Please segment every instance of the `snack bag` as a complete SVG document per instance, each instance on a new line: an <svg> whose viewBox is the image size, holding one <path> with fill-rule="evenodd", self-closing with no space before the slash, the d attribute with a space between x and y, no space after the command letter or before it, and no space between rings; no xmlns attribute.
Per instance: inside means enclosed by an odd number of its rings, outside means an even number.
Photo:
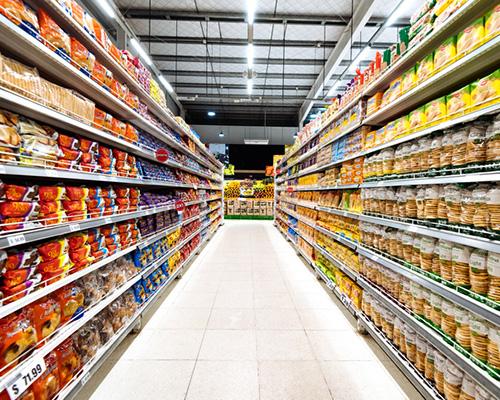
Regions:
<svg viewBox="0 0 500 400"><path fill-rule="evenodd" d="M68 248L68 243L65 237L60 239L52 241L39 245L37 249L42 261L44 262L56 259L62 256L67 252Z"/></svg>
<svg viewBox="0 0 500 400"><path fill-rule="evenodd" d="M0 218L21 218L30 219L28 218L36 219L39 210L39 206L37 202L28 202L6 201L2 201L0 204Z"/></svg>
<svg viewBox="0 0 500 400"><path fill-rule="evenodd" d="M417 80L418 82L422 82L429 78L433 74L434 68L434 52L433 52L420 61L417 66Z"/></svg>
<svg viewBox="0 0 500 400"><path fill-rule="evenodd" d="M85 153L97 153L99 149L99 145L97 142L90 140L82 138L80 140L80 150Z"/></svg>
<svg viewBox="0 0 500 400"><path fill-rule="evenodd" d="M471 89L470 85L454 92L446 97L447 108L448 118L458 113L464 113L470 108L471 104Z"/></svg>
<svg viewBox="0 0 500 400"><path fill-rule="evenodd" d="M454 61L457 53L456 42L458 37L454 36L449 38L445 41L435 50L434 61L434 69L436 71Z"/></svg>
<svg viewBox="0 0 500 400"><path fill-rule="evenodd" d="M75 316L83 312L84 296L83 290L78 286L74 284L69 284L55 292L55 297L54 297L61 307L62 313L61 323L64 324Z"/></svg>
<svg viewBox="0 0 500 400"><path fill-rule="evenodd" d="M77 373L81 366L80 359L74 347L74 344L72 338L68 338L55 349L57 357L57 361L59 373L61 387L64 387L68 382L72 380L75 374Z"/></svg>
<svg viewBox="0 0 500 400"><path fill-rule="evenodd" d="M73 251L82 247L88 242L89 238L88 233L84 231L85 232L79 232L71 235L67 237L67 239L70 251Z"/></svg>
<svg viewBox="0 0 500 400"><path fill-rule="evenodd" d="M74 65L82 72L86 75L90 77L93 71L95 60L95 56L84 46L77 40L71 36L71 58Z"/></svg>
<svg viewBox="0 0 500 400"><path fill-rule="evenodd" d="M80 148L80 143L78 139L74 137L67 135L58 133L57 140L59 146L70 150L79 150Z"/></svg>
<svg viewBox="0 0 500 400"><path fill-rule="evenodd" d="M115 136L121 137L125 137L126 133L126 124L123 122L115 118L112 118L112 125L111 129Z"/></svg>
<svg viewBox="0 0 500 400"><path fill-rule="evenodd" d="M65 194L65 188L61 186L40 186L38 190L38 193L40 201L48 202L49 201L58 201L62 199Z"/></svg>
<svg viewBox="0 0 500 400"><path fill-rule="evenodd" d="M36 400L49 400L53 398L59 392L60 388L59 373L57 363L57 354L53 351L45 357L46 369L40 377L33 382L32 387L33 392Z"/></svg>
<svg viewBox="0 0 500 400"><path fill-rule="evenodd" d="M417 66L414 66L403 74L402 76L401 89L401 93L405 93L413 88L417 82L416 67Z"/></svg>
<svg viewBox="0 0 500 400"><path fill-rule="evenodd" d="M68 270L72 267L68 254L65 253L57 258L42 262L37 266L37 271L41 273L45 276L45 274L50 275L58 273L62 273Z"/></svg>
<svg viewBox="0 0 500 400"><path fill-rule="evenodd" d="M19 269L35 267L40 263L40 259L37 248L32 248L30 249L16 249L7 251L6 259L2 259L2 269L0 272L9 271Z"/></svg>
<svg viewBox="0 0 500 400"><path fill-rule="evenodd" d="M487 13L485 17L485 39L487 38L488 40L496 36L500 31L500 3L494 7L494 9Z"/></svg>
<svg viewBox="0 0 500 400"><path fill-rule="evenodd" d="M471 84L471 106L479 108L498 102L500 95L500 69L493 73L483 78L478 81Z"/></svg>
<svg viewBox="0 0 500 400"><path fill-rule="evenodd" d="M60 323L61 319L61 309L59 304L52 298L45 297L28 306L28 313L37 333L38 340L42 340L52 334L56 330Z"/></svg>
<svg viewBox="0 0 500 400"><path fill-rule="evenodd" d="M425 113L426 123L431 125L436 123L442 120L446 117L447 113L446 101L446 97L441 97L426 104L425 109Z"/></svg>
<svg viewBox="0 0 500 400"><path fill-rule="evenodd" d="M39 26L37 17L35 11L22 0L0 0L0 13L4 15L14 23L20 27L25 31L38 40L41 40L39 33Z"/></svg>
<svg viewBox="0 0 500 400"><path fill-rule="evenodd" d="M426 119L425 106L423 106L409 113L409 120L410 130L414 130L419 128L425 125L426 123Z"/></svg>
<svg viewBox="0 0 500 400"><path fill-rule="evenodd" d="M26 351L35 346L38 340L36 330L26 314L23 311L19 314L11 314L1 319L0 320L0 368L2 368L16 359Z"/></svg>
<svg viewBox="0 0 500 400"><path fill-rule="evenodd" d="M94 35L97 40L102 47L106 49L107 49L108 44L109 40L108 36L106 32L103 28L102 26L97 20L93 19L92 21L93 23L93 27Z"/></svg>
<svg viewBox="0 0 500 400"><path fill-rule="evenodd" d="M52 214L56 214L62 211L63 211L62 202L60 201L49 201L47 202L39 202L40 207L39 216L40 217Z"/></svg>
<svg viewBox="0 0 500 400"><path fill-rule="evenodd" d="M75 187L67 186L66 185L65 190L66 199L76 201L78 200L83 201L87 199L89 193L89 189L85 187Z"/></svg>
<svg viewBox="0 0 500 400"><path fill-rule="evenodd" d="M2 197L9 201L30 202L36 199L38 194L38 186L34 185L33 186L27 185L27 186L11 184L4 184L3 189L4 193Z"/></svg>
<svg viewBox="0 0 500 400"><path fill-rule="evenodd" d="M475 21L462 32L458 34L457 39L457 55L461 56L471 51L482 43L485 35L484 28L484 18L482 17Z"/></svg>
<svg viewBox="0 0 500 400"><path fill-rule="evenodd" d="M66 61L70 62L71 47L70 38L69 36L41 7L38 11L38 19L40 26L40 32L45 41L45 45L56 52L61 57Z"/></svg>

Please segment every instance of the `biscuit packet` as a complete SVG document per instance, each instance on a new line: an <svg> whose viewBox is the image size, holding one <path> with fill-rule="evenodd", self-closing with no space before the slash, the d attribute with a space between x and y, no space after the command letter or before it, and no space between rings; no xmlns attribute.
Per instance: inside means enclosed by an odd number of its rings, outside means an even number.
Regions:
<svg viewBox="0 0 500 400"><path fill-rule="evenodd" d="M446 98L447 97L443 96L426 104L425 109L425 113L426 123L430 126L434 125L444 120L447 115L447 111Z"/></svg>
<svg viewBox="0 0 500 400"><path fill-rule="evenodd" d="M469 85L465 87L454 92L446 97L447 109L448 117L451 117L455 115L461 115L467 112L471 105L471 86Z"/></svg>
<svg viewBox="0 0 500 400"><path fill-rule="evenodd" d="M485 16L485 40L489 40L495 37L500 31L500 4L498 4L489 12Z"/></svg>
<svg viewBox="0 0 500 400"><path fill-rule="evenodd" d="M500 68L491 74L471 84L471 106L476 109L488 106L494 104L498 103L500 96Z"/></svg>
<svg viewBox="0 0 500 400"><path fill-rule="evenodd" d="M461 57L470 52L483 43L484 38L485 34L484 27L484 18L482 17L475 21L461 32L457 36L457 55Z"/></svg>
<svg viewBox="0 0 500 400"><path fill-rule="evenodd" d="M455 61L456 56L457 52L456 46L457 36L452 36L446 40L435 50L434 63L434 70L437 71L442 68Z"/></svg>

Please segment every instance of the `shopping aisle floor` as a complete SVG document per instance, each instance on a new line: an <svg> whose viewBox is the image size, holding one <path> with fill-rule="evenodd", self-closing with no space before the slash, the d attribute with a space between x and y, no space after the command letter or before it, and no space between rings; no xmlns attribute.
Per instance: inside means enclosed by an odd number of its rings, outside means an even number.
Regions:
<svg viewBox="0 0 500 400"><path fill-rule="evenodd" d="M307 400L422 399L418 393L370 338L356 333L351 319L340 310L342 306L327 293L271 222L228 221L204 250L152 316L139 334L128 338L114 356L89 383L78 399L82 399L244 400Z"/></svg>

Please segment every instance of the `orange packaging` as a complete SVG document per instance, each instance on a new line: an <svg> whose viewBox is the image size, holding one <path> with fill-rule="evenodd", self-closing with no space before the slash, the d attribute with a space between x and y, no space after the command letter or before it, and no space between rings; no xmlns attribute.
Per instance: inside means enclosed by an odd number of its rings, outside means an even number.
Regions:
<svg viewBox="0 0 500 400"><path fill-rule="evenodd" d="M124 187L115 187L115 190L114 188L117 197L123 197L121 198L129 197L130 193L130 188Z"/></svg>
<svg viewBox="0 0 500 400"><path fill-rule="evenodd" d="M118 228L113 224L109 224L111 225L104 226L99 228L101 234L106 237L114 234L118 233Z"/></svg>
<svg viewBox="0 0 500 400"><path fill-rule="evenodd" d="M126 206L128 209L129 203L129 199L127 198L116 198L116 204L119 206Z"/></svg>
<svg viewBox="0 0 500 400"><path fill-rule="evenodd" d="M36 330L38 339L41 340L49 336L57 329L60 324L61 318L61 309L59 304L54 299L45 297L29 306L28 307L28 313L33 324Z"/></svg>
<svg viewBox="0 0 500 400"><path fill-rule="evenodd" d="M66 212L82 211L86 210L86 204L85 200L63 200L62 203L63 203L63 207Z"/></svg>
<svg viewBox="0 0 500 400"><path fill-rule="evenodd" d="M65 323L73 317L83 311L84 298L84 294L82 288L74 284L69 284L55 292L55 298L58 302L61 308L62 316L61 323Z"/></svg>
<svg viewBox="0 0 500 400"><path fill-rule="evenodd" d="M88 233L84 232L79 232L68 236L67 240L68 238L69 249L73 251L74 250L80 248L86 244L88 240Z"/></svg>
<svg viewBox="0 0 500 400"><path fill-rule="evenodd" d="M85 187L75 187L67 186L66 185L65 190L66 199L75 201L78 200L84 200L88 199L89 189Z"/></svg>
<svg viewBox="0 0 500 400"><path fill-rule="evenodd" d="M59 373L57 365L57 356L54 351L50 353L45 357L46 370L43 373L32 385L32 389L36 400L49 400L55 397L55 395L59 392L60 388Z"/></svg>
<svg viewBox="0 0 500 400"><path fill-rule="evenodd" d="M128 200L130 200L130 206L137 206L139 202L139 199L137 198L132 198L132 197Z"/></svg>
<svg viewBox="0 0 500 400"><path fill-rule="evenodd" d="M23 269L19 269L7 271L3 272L2 277L2 283L4 287L12 288L21 284L28 280L31 276L35 268L25 268Z"/></svg>
<svg viewBox="0 0 500 400"><path fill-rule="evenodd" d="M129 90L126 84L125 84L118 82L117 87L116 85L117 91L117 97L122 100L125 101L126 101Z"/></svg>
<svg viewBox="0 0 500 400"><path fill-rule="evenodd" d="M64 187L54 186L40 186L39 189L39 197L40 201L46 201L44 202L53 201L57 201L61 200L65 193L65 189Z"/></svg>
<svg viewBox="0 0 500 400"><path fill-rule="evenodd" d="M60 159L68 161L72 161L76 162L80 160L82 153L81 151L77 150L72 150L68 148L60 146L59 145L59 149L61 152L59 159Z"/></svg>
<svg viewBox="0 0 500 400"><path fill-rule="evenodd" d="M86 244L81 247L77 249L71 250L70 249L69 255L72 262L76 264L76 263L80 263L83 261L91 262L90 261L89 259L91 251L91 246L87 244Z"/></svg>
<svg viewBox="0 0 500 400"><path fill-rule="evenodd" d="M126 125L126 129L125 138L130 141L133 142L137 142L139 138L138 135L137 129L133 126L132 125L127 123Z"/></svg>
<svg viewBox="0 0 500 400"><path fill-rule="evenodd" d="M64 238L61 239L42 244L37 247L38 252L43 262L47 262L48 261L53 260L62 256L67 252L68 248L68 241Z"/></svg>
<svg viewBox="0 0 500 400"><path fill-rule="evenodd" d="M77 40L71 36L71 58L76 67L81 71L90 76L93 71L95 60L95 56L84 46Z"/></svg>
<svg viewBox="0 0 500 400"><path fill-rule="evenodd" d="M0 368L2 368L15 360L26 351L35 346L38 340L36 331L28 317L23 311L19 314L11 314L4 318L0 319Z"/></svg>
<svg viewBox="0 0 500 400"><path fill-rule="evenodd" d="M0 14L4 15L13 22L17 25L21 26L25 30L33 36L38 37L38 33L39 29L38 22L36 15L32 8L25 3L21 0L0 0Z"/></svg>
<svg viewBox="0 0 500 400"><path fill-rule="evenodd" d="M82 7L74 0L72 0L71 3L71 12L74 19L82 26L84 26L84 11Z"/></svg>
<svg viewBox="0 0 500 400"><path fill-rule="evenodd" d="M46 201L42 202L39 202L40 208L39 215L44 215L57 213L63 210L61 201L50 201L44 202Z"/></svg>
<svg viewBox="0 0 500 400"><path fill-rule="evenodd" d="M104 83L106 72L106 68L100 63L96 60L94 63L94 67L92 73L92 77L95 81L101 85L104 85Z"/></svg>
<svg viewBox="0 0 500 400"><path fill-rule="evenodd" d="M34 185L35 186L26 186L10 184L3 184L4 195L5 199L9 201L22 201L20 202L32 201L36 199L38 192L38 186Z"/></svg>
<svg viewBox="0 0 500 400"><path fill-rule="evenodd" d="M37 270L42 273L52 273L61 270L67 270L71 268L71 265L68 254L65 253L61 256L51 260L40 263Z"/></svg>
<svg viewBox="0 0 500 400"><path fill-rule="evenodd" d="M121 53L119 49L112 43L111 42L108 50L110 54L111 54L113 58L120 63L122 62Z"/></svg>
<svg viewBox="0 0 500 400"><path fill-rule="evenodd" d="M114 158L118 161L126 161L128 156L128 153L125 152L117 149L113 149L112 152Z"/></svg>
<svg viewBox="0 0 500 400"><path fill-rule="evenodd" d="M43 223L45 224L43 225L52 225L61 223L66 221L66 215L64 211L60 211L62 212L57 212L52 214L48 214L40 215L40 219L44 219Z"/></svg>
<svg viewBox="0 0 500 400"><path fill-rule="evenodd" d="M105 112L96 107L94 113L94 124L93 122L94 127L99 128L101 128L105 126L106 114Z"/></svg>
<svg viewBox="0 0 500 400"><path fill-rule="evenodd" d="M106 208L111 207L115 205L115 198L104 198L104 205Z"/></svg>
<svg viewBox="0 0 500 400"><path fill-rule="evenodd" d="M57 361L59 373L61 387L64 387L68 382L72 380L74 376L79 370L81 366L80 360L79 356L75 350L74 345L72 338L68 338L55 349L57 356Z"/></svg>
<svg viewBox="0 0 500 400"><path fill-rule="evenodd" d="M58 138L57 139L58 145L71 150L79 150L80 146L79 140L74 137L62 134L58 134Z"/></svg>
<svg viewBox="0 0 500 400"><path fill-rule="evenodd" d="M107 49L107 45L109 40L106 32L103 28L102 26L97 20L93 19L92 22L93 22L93 26L94 34L96 38L100 45L106 49Z"/></svg>
<svg viewBox="0 0 500 400"><path fill-rule="evenodd" d="M135 110L138 110L139 108L139 100L138 96L133 93L129 91L127 94L126 98L126 102L129 106Z"/></svg>
<svg viewBox="0 0 500 400"><path fill-rule="evenodd" d="M55 51L64 58L69 61L70 52L71 52L70 38L68 34L61 29L57 23L41 8L38 11L38 19L40 27L40 32L45 41L49 48Z"/></svg>
<svg viewBox="0 0 500 400"><path fill-rule="evenodd" d="M82 220L87 218L87 210L84 210L80 211L66 211L67 218L69 222L74 222Z"/></svg>
<svg viewBox="0 0 500 400"><path fill-rule="evenodd" d="M112 120L112 132L116 134L121 137L124 137L126 133L126 124L123 122L113 117Z"/></svg>
<svg viewBox="0 0 500 400"><path fill-rule="evenodd" d="M82 138L81 140L80 138L80 150L85 153L96 153L98 152L99 146L97 142L90 140Z"/></svg>
<svg viewBox="0 0 500 400"><path fill-rule="evenodd" d="M94 199L87 199L86 204L87 202L87 209L92 209L99 208L104 206L104 201L101 197Z"/></svg>
<svg viewBox="0 0 500 400"><path fill-rule="evenodd" d="M25 218L34 217L38 214L39 206L37 202L26 202L8 201L0 202L0 217L21 218Z"/></svg>

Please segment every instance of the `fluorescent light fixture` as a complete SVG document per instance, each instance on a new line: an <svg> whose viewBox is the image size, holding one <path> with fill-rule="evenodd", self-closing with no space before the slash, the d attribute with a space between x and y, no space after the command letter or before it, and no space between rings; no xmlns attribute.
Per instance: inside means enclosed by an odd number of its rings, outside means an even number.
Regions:
<svg viewBox="0 0 500 400"><path fill-rule="evenodd" d="M164 76L160 76L159 79L162 84L169 93L172 93L174 91L171 85L166 79Z"/></svg>
<svg viewBox="0 0 500 400"><path fill-rule="evenodd" d="M207 115L210 117L213 117L217 114L213 111L208 111Z"/></svg>
<svg viewBox="0 0 500 400"><path fill-rule="evenodd" d="M255 13L255 0L247 0L247 6L248 22L249 24L253 24L254 23Z"/></svg>
<svg viewBox="0 0 500 400"><path fill-rule="evenodd" d="M218 135L220 136L218 137L224 137L224 132L221 131Z"/></svg>
<svg viewBox="0 0 500 400"><path fill-rule="evenodd" d="M252 79L248 79L247 82L247 92L250 96L252 94L253 86L253 81Z"/></svg>
<svg viewBox="0 0 500 400"><path fill-rule="evenodd" d="M130 42L132 46L146 63L146 64L150 66L152 65L152 61L148 54L147 54L138 41L134 38L133 37L130 41Z"/></svg>
<svg viewBox="0 0 500 400"><path fill-rule="evenodd" d="M392 13L386 21L384 25L385 27L389 27L393 25L402 15L405 10L412 9L413 8L408 7L409 3L413 3L413 0L402 0L396 7L393 11Z"/></svg>
<svg viewBox="0 0 500 400"><path fill-rule="evenodd" d="M244 144L249 145L267 145L269 144L269 140L267 139L244 139Z"/></svg>
<svg viewBox="0 0 500 400"><path fill-rule="evenodd" d="M96 2L100 7L110 18L115 19L116 17L116 13L108 2L107 0L98 0L100 1L96 1Z"/></svg>
<svg viewBox="0 0 500 400"><path fill-rule="evenodd" d="M254 48L253 43L249 43L247 49L247 60L248 68L251 69L253 68L254 62L253 64L254 54Z"/></svg>

